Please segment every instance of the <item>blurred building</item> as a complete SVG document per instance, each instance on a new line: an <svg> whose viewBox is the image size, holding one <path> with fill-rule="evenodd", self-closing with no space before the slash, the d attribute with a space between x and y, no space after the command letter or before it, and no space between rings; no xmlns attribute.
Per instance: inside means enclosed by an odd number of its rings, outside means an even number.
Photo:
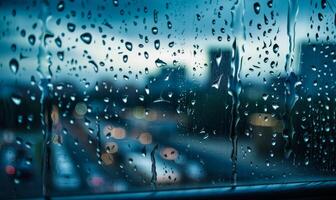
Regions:
<svg viewBox="0 0 336 200"><path fill-rule="evenodd" d="M187 79L186 75L186 71L184 67L162 67L158 74L150 77L147 81L147 86L150 87L150 91L153 93L159 93L164 89L168 89L172 91L180 91L190 84Z"/></svg>
<svg viewBox="0 0 336 200"><path fill-rule="evenodd" d="M221 91L227 91L230 73L231 73L231 50L229 49L213 48L209 50L209 52L208 56L210 69L209 71L208 88L214 87Z"/></svg>
<svg viewBox="0 0 336 200"><path fill-rule="evenodd" d="M323 91L335 92L335 85L334 78L336 71L335 65L336 57L335 52L336 44L328 43L317 43L313 44L303 43L301 46L300 60L299 69L299 74L302 81L303 89L305 94L314 96L318 95ZM334 93L330 93L330 95L334 95Z"/></svg>
<svg viewBox="0 0 336 200"><path fill-rule="evenodd" d="M293 116L296 135L294 139L296 156L301 158L302 162L323 170L335 170L335 162L336 154L334 142L335 122L336 118L335 99L336 89L335 76L336 70L335 66L336 56L335 54L336 44L326 43L312 43L314 44L303 43L301 46L298 79L300 84L296 88L296 94L298 98L294 108L295 118Z"/></svg>

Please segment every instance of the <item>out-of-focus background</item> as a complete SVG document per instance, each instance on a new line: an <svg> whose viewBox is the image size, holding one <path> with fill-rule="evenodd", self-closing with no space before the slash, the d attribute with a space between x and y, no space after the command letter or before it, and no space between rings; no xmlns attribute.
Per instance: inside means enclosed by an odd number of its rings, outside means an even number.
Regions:
<svg viewBox="0 0 336 200"><path fill-rule="evenodd" d="M336 25L336 0L285 1L279 0L196 0L192 1L120 0L60 0L4 1L0 2L0 185L0 196L4 198L24 198L50 196L63 196L224 186L269 184L327 180L335 180L336 171L335 119Z"/></svg>

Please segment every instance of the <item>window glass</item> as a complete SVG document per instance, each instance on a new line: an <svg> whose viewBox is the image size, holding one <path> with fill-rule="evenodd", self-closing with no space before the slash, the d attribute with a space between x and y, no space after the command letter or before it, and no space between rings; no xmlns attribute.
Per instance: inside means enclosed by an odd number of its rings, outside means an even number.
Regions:
<svg viewBox="0 0 336 200"><path fill-rule="evenodd" d="M0 86L0 184L4 189L0 191L0 196L11 198L79 195L144 191L284 183L329 180L335 180L335 82L336 2L332 0L287 1L273 0L248 1L244 0L145 1L135 0L95 0L43 0L39 1L0 1Z"/></svg>

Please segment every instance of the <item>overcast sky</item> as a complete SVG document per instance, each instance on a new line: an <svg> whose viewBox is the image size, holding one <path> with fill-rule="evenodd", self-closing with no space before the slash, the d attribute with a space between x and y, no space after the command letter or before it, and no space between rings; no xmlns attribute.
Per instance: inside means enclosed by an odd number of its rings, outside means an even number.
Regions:
<svg viewBox="0 0 336 200"><path fill-rule="evenodd" d="M72 79L94 81L102 77L112 78L116 73L119 77L127 74L132 82L137 73L141 81L136 81L141 85L146 76L140 75L138 71L144 72L147 67L150 73L158 73L159 69L155 64L155 60L159 59L171 65L186 67L189 79L201 82L206 80L208 76L208 52L210 48L231 48L233 38L237 36L238 44L245 44L245 50L242 74L249 73L249 68L253 65L259 65L265 77L269 76L270 61L278 62L278 68L274 70L284 73L285 57L288 52L287 20L288 8L287 1L278 0L273 2L273 8L269 8L266 1L260 1L260 13L256 15L253 2L246 1L245 9L239 4L234 22L235 26L233 33L230 27L232 22L231 11L234 1L201 0L185 1L180 0L170 1L149 0L145 1L120 1L118 6L113 5L113 1L97 1L85 1L65 2L63 11L57 11L57 1L51 1L47 26L50 31L55 35L47 45L47 49L51 54L53 76L55 80L66 77ZM38 39L42 23L37 19L41 8L37 6L33 7L29 3L8 5L2 2L1 8L0 35L1 76L22 80L30 80L31 75L38 77L36 73L37 59L39 43ZM335 31L334 18L334 12L328 7L322 11L319 4L317 10L304 1L300 1L295 38L298 44L305 40L307 33L315 36L317 24L323 30L327 27ZM256 48L262 46L265 41L271 51L276 42L279 46L279 57L274 54L270 53L268 62L264 63L264 51L257 52ZM16 75L10 73L8 65L11 58L19 58L20 54L29 57L19 61L20 69ZM93 36L90 44L86 44L80 39L80 35L87 32ZM327 32L320 31L320 41L331 35L331 42L335 42L335 36ZM30 45L27 38L31 34L35 34L36 40L34 47ZM99 72L95 72L93 64L88 62L93 59L98 66L101 61L106 66L99 66ZM72 33L67 30L67 23L74 23L76 27ZM60 37L62 41L62 48L57 47L54 41L56 37ZM64 51L64 61L60 60L55 54L59 51ZM243 24L247 35L250 33L254 36L243 39ZM131 52L126 47L125 42L133 43ZM11 44L17 44L16 53L10 50ZM253 72L250 77L250 81L259 81ZM263 31L273 28L271 33L263 37ZM315 29L310 30L310 16L313 16L312 21ZM114 72L105 72L104 68L114 67ZM26 37L21 37L20 33L22 29L26 29ZM160 46L157 50L154 44L156 40L160 40ZM319 22L318 12L323 13L324 18ZM275 11L274 21L271 21L271 11ZM265 20L264 14L269 21L269 25L264 25ZM37 28L33 30L32 25L39 21ZM157 27L157 34L153 34L152 27ZM87 66L87 69L78 70L78 66ZM61 71L56 73L56 66L60 66ZM259 22L262 26L261 30L256 29ZM17 10L14 18L12 12L13 8ZM125 55L129 56L127 62L123 61ZM71 15L72 10L76 11L76 16ZM172 28L168 28L167 22L172 24ZM104 46L102 36L106 35ZM118 78L120 82L126 82L122 78ZM157 13L157 21L155 18L153 13ZM276 22L275 26L270 26L272 22ZM148 54L148 58L145 58L145 50ZM60 18L60 25L55 24ZM247 26L252 19L252 26ZM228 34L232 40L227 40ZM219 35L223 40L218 41ZM174 42L173 47L168 46ZM147 36L148 42L144 42ZM102 32L97 28L101 27ZM241 25L241 20L245 21ZM12 76L7 76L8 72ZM85 25L86 29L81 28Z"/></svg>

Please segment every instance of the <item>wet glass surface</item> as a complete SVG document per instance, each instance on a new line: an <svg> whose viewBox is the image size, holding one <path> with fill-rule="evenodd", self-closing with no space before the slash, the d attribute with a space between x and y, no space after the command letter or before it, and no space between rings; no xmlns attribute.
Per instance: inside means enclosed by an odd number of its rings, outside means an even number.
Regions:
<svg viewBox="0 0 336 200"><path fill-rule="evenodd" d="M329 180L335 180L335 141L336 93L335 89L336 37L336 0L287 1L273 0L252 1L242 0L147 1L133 0L92 1L80 0L0 1L0 171L1 197L12 198L98 194L110 194L123 192L146 191L286 183Z"/></svg>

